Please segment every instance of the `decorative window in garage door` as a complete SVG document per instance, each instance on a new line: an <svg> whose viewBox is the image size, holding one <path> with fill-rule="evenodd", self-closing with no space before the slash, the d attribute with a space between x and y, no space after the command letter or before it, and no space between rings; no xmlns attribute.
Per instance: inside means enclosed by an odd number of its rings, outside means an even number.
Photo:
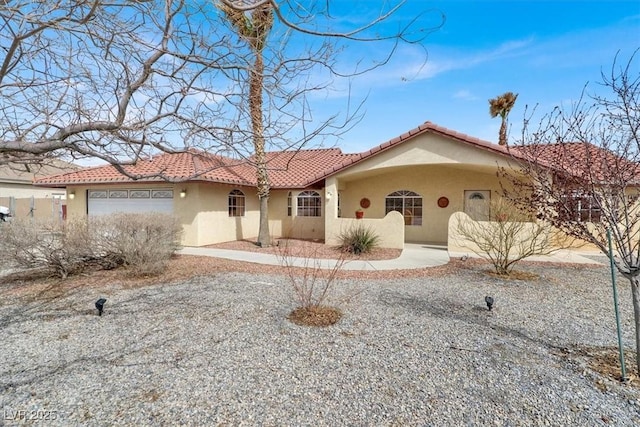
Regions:
<svg viewBox="0 0 640 427"><path fill-rule="evenodd" d="M173 190L169 189L164 189L162 190L152 190L151 197L154 198L173 198Z"/></svg>
<svg viewBox="0 0 640 427"><path fill-rule="evenodd" d="M135 199L151 198L150 197L150 190L130 190L129 192L130 198Z"/></svg>
<svg viewBox="0 0 640 427"><path fill-rule="evenodd" d="M109 198L128 198L128 191L126 190L110 190L109 193Z"/></svg>
<svg viewBox="0 0 640 427"><path fill-rule="evenodd" d="M88 197L94 199L106 199L108 195L107 191L103 190L90 190L89 193Z"/></svg>

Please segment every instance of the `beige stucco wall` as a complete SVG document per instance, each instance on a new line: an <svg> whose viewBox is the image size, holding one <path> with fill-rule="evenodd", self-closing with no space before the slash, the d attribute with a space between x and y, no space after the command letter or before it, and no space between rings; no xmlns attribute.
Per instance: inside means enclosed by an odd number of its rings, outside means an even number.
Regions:
<svg viewBox="0 0 640 427"><path fill-rule="evenodd" d="M88 189L114 188L173 188L174 192L173 206L174 214L182 225L184 231L182 244L186 246L201 246L235 240L257 238L259 223L259 202L255 188L238 186L206 183L193 183L175 184L160 183L156 184L98 185L68 187L68 193L74 192L74 198L67 200L67 217L84 217L87 213L87 200L86 195ZM287 216L287 202L288 190L275 190L270 193L269 210L270 234L274 237L284 237L324 239L324 217L305 218L296 216L296 196L301 190L292 191L292 217ZM244 217L228 217L228 193L237 188L245 194L246 211ZM186 191L185 199L179 196L182 190ZM319 194L324 195L320 189Z"/></svg>
<svg viewBox="0 0 640 427"><path fill-rule="evenodd" d="M497 163L505 164L505 158L498 154L446 137L429 133L425 133L390 149L380 153L358 164L339 174L343 178L365 172L371 172L377 169L422 165L439 165L446 164L450 165L481 166L495 168Z"/></svg>
<svg viewBox="0 0 640 427"><path fill-rule="evenodd" d="M362 198L368 198L372 205L364 211L364 219L382 219L385 215L385 199L390 193L401 190L412 191L422 196L423 206L422 225L404 225L404 240L410 242L426 242L443 244L447 242L449 217L455 212L464 210L464 190L485 190L493 193L501 189L496 173L497 164L506 165L504 157L449 138L427 133L364 161L334 176L327 180L327 192L340 193L340 213L342 218L354 218ZM440 197L446 197L449 201L449 205L443 209L436 204ZM335 209L337 217L337 201L331 212Z"/></svg>
<svg viewBox="0 0 640 427"><path fill-rule="evenodd" d="M0 198L7 198L12 197L17 198L28 198L32 197L39 198L50 198L54 196L64 196L65 192L65 189L36 187L29 184L12 183L2 182L0 185Z"/></svg>
<svg viewBox="0 0 640 427"><path fill-rule="evenodd" d="M257 237L259 226L259 201L255 188L247 187L238 187L205 183L201 184L192 184L193 190L188 190L189 195L193 194L194 202L187 206L182 207L176 204L176 213L187 220L185 244L198 246L243 239L253 239ZM269 227L270 233L274 238L283 237L314 239L324 239L324 221L322 217L296 217L296 197L302 190L292 191L292 216L287 216L287 203L288 191L282 190L274 190L270 193L269 206ZM228 193L233 189L239 189L245 194L246 212L244 217L228 217Z"/></svg>
<svg viewBox="0 0 640 427"><path fill-rule="evenodd" d="M340 182L340 201L342 217L355 217L355 212L362 198L368 198L372 205L364 211L364 217L368 219L385 217L385 198L391 193L401 190L408 190L419 194L422 198L423 208L422 225L408 225L404 227L405 241L446 243L449 217L455 212L464 210L464 190L488 190L494 192L500 189L499 182L494 172L471 171L440 165L417 165L409 167L400 167L382 170L376 175L348 181ZM449 201L449 205L443 209L436 204L440 197L446 197Z"/></svg>

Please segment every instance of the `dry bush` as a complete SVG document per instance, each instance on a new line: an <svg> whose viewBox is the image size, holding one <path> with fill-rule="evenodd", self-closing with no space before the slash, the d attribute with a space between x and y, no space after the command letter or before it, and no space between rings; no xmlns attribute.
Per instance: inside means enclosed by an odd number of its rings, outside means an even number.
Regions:
<svg viewBox="0 0 640 427"><path fill-rule="evenodd" d="M29 219L17 219L9 223L3 223L0 236L0 245L3 255L9 264L26 269L41 269L62 278L91 266L108 269L124 265L136 274L143 275L156 274L163 271L169 259L179 247L181 228L176 219L168 214L120 214L94 218L88 222L84 219L62 221L40 221Z"/></svg>
<svg viewBox="0 0 640 427"><path fill-rule="evenodd" d="M338 274L342 269L346 260L343 254L338 260L328 260L317 257L312 248L306 247L307 251L301 254L299 250L293 255L291 249L285 244L278 246L278 257L293 291L295 300L298 305L288 318L294 323L311 326L328 326L337 322L341 318L341 313L338 309L328 306L328 300L331 296Z"/></svg>
<svg viewBox="0 0 640 427"><path fill-rule="evenodd" d="M527 217L511 203L502 198L491 202L491 216L490 221L474 221L467 218L460 218L455 227L455 232L466 241L472 243L464 245L471 250L491 262L497 275L508 276L517 263L528 257L538 255L548 255L559 249L557 235L548 224L533 222L527 222Z"/></svg>
<svg viewBox="0 0 640 427"><path fill-rule="evenodd" d="M89 225L93 239L94 253L103 260L117 265L121 264L129 268L134 275L148 275L159 274L164 270L169 259L180 247L179 241L182 229L176 218L168 214L154 213L135 214L131 213L121 213L113 215L96 217L91 218Z"/></svg>
<svg viewBox="0 0 640 427"><path fill-rule="evenodd" d="M50 220L16 219L9 223L3 224L0 237L3 256L8 258L10 263L20 268L30 269L37 268L46 270L60 277L65 278L70 274L82 270L87 260L92 257L91 241L85 221L69 221L65 222Z"/></svg>

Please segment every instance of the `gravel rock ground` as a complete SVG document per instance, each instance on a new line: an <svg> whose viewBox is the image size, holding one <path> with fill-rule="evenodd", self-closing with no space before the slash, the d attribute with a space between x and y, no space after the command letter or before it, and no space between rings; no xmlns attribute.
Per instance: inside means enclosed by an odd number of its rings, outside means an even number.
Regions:
<svg viewBox="0 0 640 427"><path fill-rule="evenodd" d="M448 275L394 279L340 279L331 302L345 313L341 321L330 328L312 328L293 325L285 318L295 306L284 276L233 272L206 275L171 284L130 287L118 285L77 287L62 293L47 291L35 298L15 297L0 286L0 407L5 425L30 424L29 418L39 419L43 425L317 425L410 425L445 426L476 425L511 426L549 425L556 426L640 425L640 391L599 375L589 368L580 349L616 345L615 322L607 268L533 265L526 267L542 276L536 281L507 281L486 275L479 266L471 264ZM633 349L632 316L628 283L619 281L625 345ZM92 303L99 297L107 298L104 316L98 317ZM489 312L483 301L486 294L496 299L494 311Z"/></svg>

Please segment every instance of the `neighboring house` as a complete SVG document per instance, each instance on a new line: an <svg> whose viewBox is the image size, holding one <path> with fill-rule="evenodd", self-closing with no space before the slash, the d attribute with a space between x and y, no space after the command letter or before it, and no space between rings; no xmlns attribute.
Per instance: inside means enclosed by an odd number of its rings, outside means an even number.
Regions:
<svg viewBox="0 0 640 427"><path fill-rule="evenodd" d="M55 159L49 159L46 164L33 164L29 165L13 164L0 165L0 205L9 208L12 214L17 217L33 215L37 213L42 217L49 217L53 214L57 215L62 213L62 207L66 198L66 193L64 189L39 187L32 185L36 179L60 173L80 170L79 166Z"/></svg>
<svg viewBox="0 0 640 427"><path fill-rule="evenodd" d="M481 140L427 122L419 127L363 153L347 154L336 148L268 153L268 163L272 188L269 203L269 222L272 235L297 238L323 239L328 244L336 244L339 234L358 223L375 229L383 247L402 248L405 241L447 245L449 218L454 212L463 211L478 219L489 219L489 199L501 188L496 168L509 165L511 156L507 148ZM192 151L178 154L163 154L124 168L136 180L121 174L112 166L101 166L38 179L36 185L44 187L65 188L68 196L68 215L75 216L108 214L119 211L130 212L159 211L175 214L184 227L183 244L187 246L201 246L234 240L253 238L258 235L259 203L256 193L255 170L249 162ZM358 209L364 210L364 219L355 219Z"/></svg>

